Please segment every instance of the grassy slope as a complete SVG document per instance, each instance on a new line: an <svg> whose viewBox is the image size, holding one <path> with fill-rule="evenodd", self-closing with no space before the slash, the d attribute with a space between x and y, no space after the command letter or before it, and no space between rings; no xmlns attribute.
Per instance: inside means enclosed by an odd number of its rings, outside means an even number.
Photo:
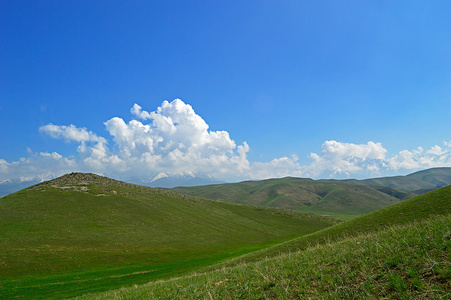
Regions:
<svg viewBox="0 0 451 300"><path fill-rule="evenodd" d="M342 219L348 219L381 208L412 196L412 194L388 188L374 187L362 185L357 185L339 181L317 181L306 179L288 177L279 179L271 179L259 181L249 181L237 183L191 187L185 187L173 188L174 191L190 195L234 203L272 207L276 207L333 216Z"/></svg>
<svg viewBox="0 0 451 300"><path fill-rule="evenodd" d="M87 298L104 299L130 299L146 297L170 299L175 298L193 299L240 298L307 298L311 297L332 298L449 298L451 287L451 185L444 188L419 196L300 238L247 255L212 268L205 274L188 276L178 279L94 295L88 295Z"/></svg>
<svg viewBox="0 0 451 300"><path fill-rule="evenodd" d="M0 299L21 295L25 297L61 297L102 290L176 276L225 259L252 251L330 226L332 222L323 218L280 210L229 204L128 184L98 176L79 174L73 174L0 198L0 249Z"/></svg>
<svg viewBox="0 0 451 300"><path fill-rule="evenodd" d="M80 297L80 299L296 299L427 299L449 299L451 288L451 240L450 236L451 216L441 216L415 223L391 227L376 233L366 234L336 242L251 263L200 274L196 274L168 281L151 283L140 286Z"/></svg>
<svg viewBox="0 0 451 300"><path fill-rule="evenodd" d="M353 219L299 238L298 238L230 260L225 263L229 266L236 265L245 262L257 261L267 257L272 257L280 254L304 250L313 245L318 245L338 241L347 237L371 233L390 226L408 224L414 221L420 221L434 216L451 214L451 185L443 188L409 199Z"/></svg>

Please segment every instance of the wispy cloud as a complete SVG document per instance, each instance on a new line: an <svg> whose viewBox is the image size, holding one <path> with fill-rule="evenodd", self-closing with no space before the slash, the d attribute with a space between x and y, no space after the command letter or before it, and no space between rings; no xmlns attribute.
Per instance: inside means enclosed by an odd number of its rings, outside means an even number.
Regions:
<svg viewBox="0 0 451 300"><path fill-rule="evenodd" d="M97 142L106 143L106 140L103 138L98 136L92 132L87 130L86 128L78 128L72 124L68 126L61 126L50 124L39 127L39 131L45 133L54 138L59 139L59 138L64 139L67 141L86 142Z"/></svg>
<svg viewBox="0 0 451 300"><path fill-rule="evenodd" d="M55 152L50 153L48 152L41 152L39 153L31 153L27 158L21 158L17 161L7 162L6 160L0 159L0 180L18 177L31 177L38 176L49 177L46 175L59 175L74 171L80 171L78 161L73 158L67 158Z"/></svg>
<svg viewBox="0 0 451 300"><path fill-rule="evenodd" d="M50 124L40 127L39 131L56 139L77 143L78 156L67 158L55 152L32 153L28 156L12 163L0 158L0 179L21 176L33 176L49 173L59 175L72 171L87 171L100 173L116 177L124 177L143 174L152 175L161 172L173 172L190 171L204 173L223 180L237 180L289 176L301 176L318 178L339 177L365 177L391 174L399 171L441 166L451 166L451 143L444 143L442 147L435 145L425 152L421 147L414 150L404 150L391 157L387 157L388 151L379 143L370 141L365 144L355 144L330 140L323 143L321 153L310 153L311 164L301 165L296 155L276 158L268 162L250 162L246 156L251 147L245 142L238 146L227 131L210 131L208 125L194 110L190 105L177 98L171 102L165 101L153 112L145 111L139 104L134 104L130 111L133 119L128 122L116 116L103 123L110 137L105 138L85 128L80 128L75 125L58 125Z"/></svg>

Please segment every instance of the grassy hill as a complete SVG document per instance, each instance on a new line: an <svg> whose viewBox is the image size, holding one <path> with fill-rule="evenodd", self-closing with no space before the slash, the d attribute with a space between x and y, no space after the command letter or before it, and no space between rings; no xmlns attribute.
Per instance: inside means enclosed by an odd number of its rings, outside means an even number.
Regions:
<svg viewBox="0 0 451 300"><path fill-rule="evenodd" d="M441 168L433 168L416 172L405 176L384 177L361 180L347 180L347 182L358 184L362 184L374 186L383 186L395 189L412 192L419 195L451 184L451 168L447 167Z"/></svg>
<svg viewBox="0 0 451 300"><path fill-rule="evenodd" d="M87 295L80 299L138 299L142 298L167 299L181 298L188 299L248 299L329 298L334 299L339 298L372 299L376 298L405 299L447 299L451 296L451 185L437 190L384 208L360 217L266 249L255 252L188 276L104 293Z"/></svg>
<svg viewBox="0 0 451 300"><path fill-rule="evenodd" d="M184 194L233 203L271 207L277 207L300 211L310 212L322 215L328 215L343 220L347 220L398 202L439 188L451 184L451 168L433 168L403 176L385 177L362 180L314 180L306 178L296 178L290 177L257 181L248 181L236 183L210 185L193 187L178 187L171 190Z"/></svg>
<svg viewBox="0 0 451 300"><path fill-rule="evenodd" d="M372 233L395 226L401 226L415 222L421 221L438 216L447 216L451 214L451 186L448 186L392 205L353 219L313 233L302 237L293 239L289 241L270 247L227 261L228 266L239 264L245 262L257 261L269 257L277 256L281 253L288 253L306 249L314 245L321 245L336 242L348 238Z"/></svg>
<svg viewBox="0 0 451 300"><path fill-rule="evenodd" d="M277 207L299 211L304 211L333 216L345 220L375 210L411 197L416 194L397 190L387 187L377 187L348 183L340 181L314 180L310 179L287 177L286 178L255 181L248 181L237 183L223 184L192 187L179 187L172 190L180 193L228 202L269 207Z"/></svg>
<svg viewBox="0 0 451 300"><path fill-rule="evenodd" d="M0 298L24 297L29 298L60 298L178 276L194 270L331 226L335 222L317 216L281 210L223 203L130 184L91 174L73 173L0 198Z"/></svg>

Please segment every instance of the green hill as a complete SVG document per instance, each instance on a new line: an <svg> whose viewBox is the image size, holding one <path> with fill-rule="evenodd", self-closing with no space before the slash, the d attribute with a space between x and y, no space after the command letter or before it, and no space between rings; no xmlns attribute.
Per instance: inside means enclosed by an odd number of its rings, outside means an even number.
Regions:
<svg viewBox="0 0 451 300"><path fill-rule="evenodd" d="M347 182L358 184L362 184L374 186L383 186L395 189L412 192L419 195L451 184L451 168L447 167L441 168L433 168L416 172L405 176L384 177L361 180L347 180Z"/></svg>
<svg viewBox="0 0 451 300"><path fill-rule="evenodd" d="M167 281L152 282L147 284L103 293L86 295L76 299L240 299L449 299L451 276L449 260L451 244L450 236L451 216L429 219L415 224L407 224L403 226L394 226L388 229L316 247L311 247L307 249L229 268L224 268L209 272L193 274Z"/></svg>
<svg viewBox="0 0 451 300"><path fill-rule="evenodd" d="M129 184L92 174L73 173L0 198L0 298L24 297L29 298L57 298L104 290L182 275L199 268L319 230L330 226L335 222L317 216L281 210L232 204L197 198L161 190Z"/></svg>
<svg viewBox="0 0 451 300"><path fill-rule="evenodd" d="M438 216L447 216L451 214L451 185L437 190L406 200L353 219L313 233L302 237L293 239L289 241L248 254L225 262L229 266L239 264L246 262L256 261L281 254L304 250L314 245L321 245L339 241L346 238L369 234L394 226L400 226L424 220Z"/></svg>
<svg viewBox="0 0 451 300"><path fill-rule="evenodd" d="M353 184L340 181L316 180L300 178L286 177L286 178L255 181L248 181L236 183L212 185L193 187L179 187L171 190L181 193L227 202L270 207L277 207L300 211L304 211L333 216L345 220L375 210L411 197L416 194L397 190L387 187L376 187L358 184Z"/></svg>
<svg viewBox="0 0 451 300"><path fill-rule="evenodd" d="M199 273L173 280L151 283L146 285L82 297L90 299L137 299L145 297L168 299L178 298L182 294L184 299L273 299L277 298L284 299L298 298L365 299L383 298L388 299L446 299L450 298L451 282L451 185L392 205L351 220L278 245L249 254L209 268Z"/></svg>
<svg viewBox="0 0 451 300"><path fill-rule="evenodd" d="M233 203L271 207L277 207L300 211L310 212L322 215L328 215L343 220L347 220L398 202L439 188L451 184L451 168L433 168L403 176L385 177L360 180L351 179L347 180L314 180L307 178L296 178L290 177L257 181L248 181L236 183L220 184L192 187L178 187L171 190L184 194Z"/></svg>

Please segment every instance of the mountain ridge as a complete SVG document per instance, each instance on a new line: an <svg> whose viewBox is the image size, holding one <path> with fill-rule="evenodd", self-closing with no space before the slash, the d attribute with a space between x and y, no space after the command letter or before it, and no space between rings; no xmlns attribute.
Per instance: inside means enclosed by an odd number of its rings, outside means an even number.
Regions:
<svg viewBox="0 0 451 300"><path fill-rule="evenodd" d="M345 180L348 182L369 185L378 185L413 192L418 195L443 187L451 184L451 167L440 167L438 168L433 168L422 170L402 176L372 178L360 180L353 179Z"/></svg>
<svg viewBox="0 0 451 300"><path fill-rule="evenodd" d="M189 171L183 171L181 172L161 172L154 176L137 176L128 178L126 181L141 185L153 187L166 188L173 188L179 186L192 186L214 184L224 183L218 180L211 176L201 173Z"/></svg>
<svg viewBox="0 0 451 300"><path fill-rule="evenodd" d="M451 184L451 168L432 168L403 176L384 177L361 180L352 179L346 180L323 179L317 180L306 178L287 177L254 181L248 181L193 187L178 187L171 190L194 196L198 196L227 202L274 207L279 207L302 211L312 212L325 215L330 215L345 220L430 191Z"/></svg>

